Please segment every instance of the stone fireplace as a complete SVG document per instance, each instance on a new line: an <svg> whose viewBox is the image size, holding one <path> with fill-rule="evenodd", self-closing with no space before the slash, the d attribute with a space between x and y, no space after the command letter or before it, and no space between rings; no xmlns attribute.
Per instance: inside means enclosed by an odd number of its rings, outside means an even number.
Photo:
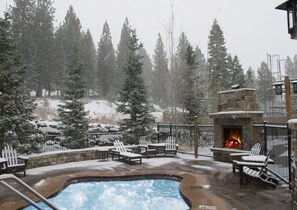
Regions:
<svg viewBox="0 0 297 210"><path fill-rule="evenodd" d="M209 114L211 119L212 117L214 124L214 146L213 151L215 160L227 162L231 162L230 153L245 151L249 151L255 143L259 142L263 148L264 144L263 135L263 111L256 111L256 100L255 89L245 88L237 89L226 91L222 91L218 93L218 112Z"/></svg>

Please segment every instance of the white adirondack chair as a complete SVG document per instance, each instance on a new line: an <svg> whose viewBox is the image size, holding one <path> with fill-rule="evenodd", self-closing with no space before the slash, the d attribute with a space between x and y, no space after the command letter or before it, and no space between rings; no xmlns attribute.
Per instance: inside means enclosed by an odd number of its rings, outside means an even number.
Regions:
<svg viewBox="0 0 297 210"><path fill-rule="evenodd" d="M28 157L24 156L18 156L16 150L11 146L7 145L3 148L2 153L2 158L4 158L8 161L7 162L5 165L5 172L8 173L12 173L23 172L25 177L26 175L26 168L28 160ZM20 159L21 161L21 162L19 161Z"/></svg>
<svg viewBox="0 0 297 210"><path fill-rule="evenodd" d="M270 186L271 187L275 188L278 183L278 180L271 176L267 174L267 165L269 161L271 149L267 151L267 153L264 162L260 163L255 162L237 161L236 160L233 162L237 162L238 167L239 165L240 177L240 184L243 184L249 180L247 179L251 179L258 180L265 184Z"/></svg>
<svg viewBox="0 0 297 210"><path fill-rule="evenodd" d="M246 153L231 153L230 156L231 156L233 164L232 171L233 169L233 173L235 173L236 169L239 170L239 166L236 163L236 161L233 161L234 160L240 161L243 155L244 156L255 156L260 154L261 149L261 145L258 143L257 143L251 148L250 152Z"/></svg>
<svg viewBox="0 0 297 210"><path fill-rule="evenodd" d="M169 138L168 136L165 142L165 147L164 151L165 155L170 154L174 154L172 155L176 156L178 148L178 145L177 145L174 137L173 136L169 136Z"/></svg>
<svg viewBox="0 0 297 210"><path fill-rule="evenodd" d="M112 159L116 156L120 159L123 159L126 160L130 165L132 162L139 161L141 165L142 161L142 155L140 154L133 153L126 149L122 141L116 140L115 139L114 144L115 150L113 150L111 151Z"/></svg>
<svg viewBox="0 0 297 210"><path fill-rule="evenodd" d="M139 142L140 154L144 155L146 157L151 156L151 155L156 157L157 150L154 148L149 148L148 144L151 143L146 140L146 136L141 136L139 140Z"/></svg>

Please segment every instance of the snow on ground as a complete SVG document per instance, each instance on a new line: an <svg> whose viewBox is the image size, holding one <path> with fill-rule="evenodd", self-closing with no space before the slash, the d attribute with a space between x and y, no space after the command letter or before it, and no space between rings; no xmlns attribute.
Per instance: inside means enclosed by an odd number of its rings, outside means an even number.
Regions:
<svg viewBox="0 0 297 210"><path fill-rule="evenodd" d="M192 165L192 167L199 169L213 170L215 169L207 166L196 165Z"/></svg>
<svg viewBox="0 0 297 210"><path fill-rule="evenodd" d="M103 115L115 115L119 114L116 110L116 104L109 102L105 100L93 100L88 103L85 104L85 110L88 111L90 116Z"/></svg>
<svg viewBox="0 0 297 210"><path fill-rule="evenodd" d="M37 175L49 172L55 170L61 170L75 168L86 168L102 170L107 171L113 171L115 167L116 168L118 167L127 166L127 164L117 160L113 161L111 160L104 162L98 162L98 160L90 160L86 161L74 162L68 163L42 167L30 169L27 170L27 175ZM171 164L174 162L179 163L182 165L185 164L185 160L207 160L212 160L212 158L206 157L200 157L197 159L194 156L194 155L178 153L178 158L166 157L155 158L151 158L143 159L143 162L147 165L145 166L148 170L148 168L152 169L160 167L162 167L162 165ZM195 167L202 169L211 170L215 170L215 168L209 167L205 167L197 165ZM225 165L228 166L228 170L230 170L230 165Z"/></svg>
<svg viewBox="0 0 297 210"><path fill-rule="evenodd" d="M88 112L88 116L90 120L97 121L109 121L117 122L124 118L124 115L116 111L117 104L110 102L106 100L100 100L96 99L92 100L87 98L84 106L85 108L86 109L84 110ZM48 120L52 120L56 118L57 114L56 110L57 110L58 106L62 104L62 102L60 99L46 98L39 98L35 101L37 105L37 109L42 110L43 110L43 113L46 112ZM161 122L163 117L163 110L159 107L155 105L153 106L155 110L155 111L151 113L153 116L156 122ZM45 118L44 117L37 113L39 119Z"/></svg>

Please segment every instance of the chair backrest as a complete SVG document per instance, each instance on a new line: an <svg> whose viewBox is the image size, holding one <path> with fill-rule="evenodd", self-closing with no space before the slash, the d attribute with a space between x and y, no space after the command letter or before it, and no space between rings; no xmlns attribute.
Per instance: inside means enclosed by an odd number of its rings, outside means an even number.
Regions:
<svg viewBox="0 0 297 210"><path fill-rule="evenodd" d="M263 164L264 162L265 167L262 167L260 171L260 174L263 174L261 173L266 172L266 168L268 164L270 156L270 154L272 150L272 148L268 150L264 161Z"/></svg>
<svg viewBox="0 0 297 210"><path fill-rule="evenodd" d="M127 152L125 147L122 141L116 140L115 139L114 144L116 151L121 152Z"/></svg>
<svg viewBox="0 0 297 210"><path fill-rule="evenodd" d="M2 157L6 159L7 161L8 166L15 165L19 164L18 163L17 154L16 150L11 147L13 146L6 145L2 150Z"/></svg>
<svg viewBox="0 0 297 210"><path fill-rule="evenodd" d="M176 146L175 139L173 136L170 136L166 139L165 144L165 149L168 150L176 150Z"/></svg>
<svg viewBox="0 0 297 210"><path fill-rule="evenodd" d="M259 155L260 154L261 146L259 143L256 143L251 149L250 153L248 154L251 156Z"/></svg>

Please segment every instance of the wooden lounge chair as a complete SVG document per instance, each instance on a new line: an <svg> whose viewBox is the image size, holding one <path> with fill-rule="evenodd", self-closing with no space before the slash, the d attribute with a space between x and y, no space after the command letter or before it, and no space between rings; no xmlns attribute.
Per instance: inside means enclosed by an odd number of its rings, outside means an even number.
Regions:
<svg viewBox="0 0 297 210"><path fill-rule="evenodd" d="M8 145L4 147L2 151L2 158L4 158L8 161L7 162L5 165L5 170L3 170L7 173L12 173L23 172L25 177L26 175L26 168L28 160L28 157L24 156L17 156L17 154L16 150L11 147L13 146L8 146ZM21 162L18 161L21 160Z"/></svg>
<svg viewBox="0 0 297 210"><path fill-rule="evenodd" d="M236 169L239 170L239 167L234 160L240 161L243 155L244 156L255 156L260 154L261 146L259 143L256 143L251 149L249 153L231 153L230 155L232 159L233 168L232 166L233 173L235 173Z"/></svg>
<svg viewBox="0 0 297 210"><path fill-rule="evenodd" d="M116 140L114 142L115 149L111 151L112 158L113 160L116 155L119 159L122 159L126 161L130 164L133 162L139 161L141 165L142 161L142 155L140 154L133 153L126 149L122 141Z"/></svg>
<svg viewBox="0 0 297 210"><path fill-rule="evenodd" d="M165 143L165 147L164 152L166 157L167 154L170 154L176 156L178 148L178 146L175 141L175 138L173 136L169 136L166 140Z"/></svg>
<svg viewBox="0 0 297 210"><path fill-rule="evenodd" d="M140 154L146 156L144 157L154 156L156 157L157 150L154 148L149 148L148 145L150 142L147 141L145 136L141 136L139 140L139 142Z"/></svg>
<svg viewBox="0 0 297 210"><path fill-rule="evenodd" d="M252 162L238 161L234 160L239 167L240 175L240 184L243 184L248 182L248 179L256 180L260 181L265 184L271 187L275 188L278 183L278 180L267 174L267 165L269 161L271 149L267 153L265 160L261 163L257 162Z"/></svg>

